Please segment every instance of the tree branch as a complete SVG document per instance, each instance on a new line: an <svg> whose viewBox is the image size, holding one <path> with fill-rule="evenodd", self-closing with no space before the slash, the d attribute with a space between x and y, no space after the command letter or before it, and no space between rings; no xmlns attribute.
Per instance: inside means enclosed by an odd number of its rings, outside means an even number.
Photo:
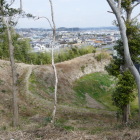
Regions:
<svg viewBox="0 0 140 140"><path fill-rule="evenodd" d="M47 17L36 17L38 18L34 20L37 20L43 18L47 20L52 30L53 30L53 27L50 21Z"/></svg>
<svg viewBox="0 0 140 140"><path fill-rule="evenodd" d="M109 13L115 14L113 13L115 12L110 11L106 11Z"/></svg>
<svg viewBox="0 0 140 140"><path fill-rule="evenodd" d="M133 18L132 17L132 21L135 20L139 15L140 17L140 12L138 15Z"/></svg>
<svg viewBox="0 0 140 140"><path fill-rule="evenodd" d="M140 4L140 2L136 3L136 4L132 6L132 10L133 9Z"/></svg>
<svg viewBox="0 0 140 140"><path fill-rule="evenodd" d="M15 0L11 0L11 4L10 2L9 7L15 2Z"/></svg>
<svg viewBox="0 0 140 140"><path fill-rule="evenodd" d="M126 20L124 16L121 16L124 22L126 22Z"/></svg>

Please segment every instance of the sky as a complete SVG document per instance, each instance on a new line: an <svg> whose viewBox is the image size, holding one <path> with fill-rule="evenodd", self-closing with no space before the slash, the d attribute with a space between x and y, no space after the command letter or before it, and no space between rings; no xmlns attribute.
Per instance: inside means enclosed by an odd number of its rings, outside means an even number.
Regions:
<svg viewBox="0 0 140 140"><path fill-rule="evenodd" d="M109 6L106 0L52 0L54 7L54 15L56 26L57 27L83 27L81 28L88 27L100 27L113 26L112 22L115 20L115 16L112 14L107 12L107 11L111 11ZM50 14L50 9L49 0L23 0L23 10L36 16L44 16L49 18L50 20L51 18ZM18 23L17 28L50 28L48 23L47 20L43 19L41 19L34 21L33 19L29 19L23 18L25 19L20 19ZM140 6L138 6L134 12L133 16L134 15L138 15L136 14L140 13ZM15 5L13 6L18 7L19 5L19 1L21 0L16 0Z"/></svg>

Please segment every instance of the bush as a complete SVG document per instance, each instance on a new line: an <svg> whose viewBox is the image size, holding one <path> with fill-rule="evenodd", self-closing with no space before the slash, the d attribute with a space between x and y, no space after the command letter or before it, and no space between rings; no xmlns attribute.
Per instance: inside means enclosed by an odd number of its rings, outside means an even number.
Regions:
<svg viewBox="0 0 140 140"><path fill-rule="evenodd" d="M74 47L69 48L61 50L62 51L58 53L60 54L55 53L55 62L60 62L72 59L77 57L80 56L91 53L95 52L95 48L93 46L89 46L83 47L85 46L79 47L74 46Z"/></svg>
<svg viewBox="0 0 140 140"><path fill-rule="evenodd" d="M97 61L100 61L104 59L110 59L110 55L108 53L104 52L103 52L99 54L95 57Z"/></svg>

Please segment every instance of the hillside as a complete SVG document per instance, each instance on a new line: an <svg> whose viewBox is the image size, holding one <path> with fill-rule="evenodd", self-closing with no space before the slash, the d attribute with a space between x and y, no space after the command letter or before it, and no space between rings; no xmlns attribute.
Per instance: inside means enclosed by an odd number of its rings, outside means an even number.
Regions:
<svg viewBox="0 0 140 140"><path fill-rule="evenodd" d="M93 54L89 54L71 60L56 64L58 75L59 82L58 89L58 101L57 120L55 126L55 128L49 125L50 119L52 113L53 105L54 77L53 70L51 65L29 65L21 63L17 63L18 78L19 96L19 110L20 120L21 124L19 128L15 129L11 128L12 109L11 102L12 102L11 85L11 79L10 66L8 61L0 60L0 103L0 125L1 123L0 132L0 138L7 140L12 138L16 139L31 140L54 140L58 139L63 140L67 139L70 140L80 140L78 139L87 140L102 140L106 139L119 140L118 137L126 139L134 138L138 138L140 132L134 128L132 131L129 127L123 130L123 127L119 128L120 124L117 124L115 117L115 113L112 108L107 107L112 104L110 103L107 105L103 104L104 100L100 100L101 95L92 94L93 89L89 90L88 89L90 85L92 86L90 78L94 78L93 83L100 84L97 89L100 94L105 93L103 97L107 102L110 100L107 96L106 91L110 92L111 90L107 87L113 85L112 78L108 76L104 70L104 66L108 64L110 60L104 60L101 62L99 62L95 59ZM79 98L83 97L76 91L82 90L84 96L83 100ZM87 85L81 83L80 80L84 80L82 79L87 80ZM109 83L107 85L105 81L101 81L101 77ZM96 73L97 74L90 75L86 74ZM95 83L97 78L99 82ZM84 75L87 75L84 79ZM104 90L106 92L101 92ZM102 74L97 73L101 72Z"/></svg>
<svg viewBox="0 0 140 140"><path fill-rule="evenodd" d="M19 94L20 103L18 104L25 104L29 103L26 100L26 96L30 96L34 98L35 100L42 99L46 100L50 103L53 99L54 81L54 77L53 70L51 65L41 65L43 66L37 65L29 65L21 63L17 63L18 78ZM72 83L84 75L89 74L95 72L103 72L104 70L104 66L110 61L106 60L105 59L102 63L98 63L94 58L92 53L87 55L83 56L73 59L72 60L63 62L56 65L58 73L59 84L58 85L58 96L59 100L58 100L61 104L64 103L72 103L75 97L74 98L72 87ZM1 99L3 99L1 102L1 108L8 110L10 106L11 100L11 80L10 65L8 61L6 61L0 60L0 78L1 76L0 83Z"/></svg>

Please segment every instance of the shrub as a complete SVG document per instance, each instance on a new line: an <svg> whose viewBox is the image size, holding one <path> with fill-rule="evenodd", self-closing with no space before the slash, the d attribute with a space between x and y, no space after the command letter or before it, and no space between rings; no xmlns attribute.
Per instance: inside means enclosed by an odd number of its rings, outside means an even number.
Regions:
<svg viewBox="0 0 140 140"><path fill-rule="evenodd" d="M110 59L110 55L108 53L104 52L103 52L99 54L95 57L97 61L100 61L104 59Z"/></svg>

